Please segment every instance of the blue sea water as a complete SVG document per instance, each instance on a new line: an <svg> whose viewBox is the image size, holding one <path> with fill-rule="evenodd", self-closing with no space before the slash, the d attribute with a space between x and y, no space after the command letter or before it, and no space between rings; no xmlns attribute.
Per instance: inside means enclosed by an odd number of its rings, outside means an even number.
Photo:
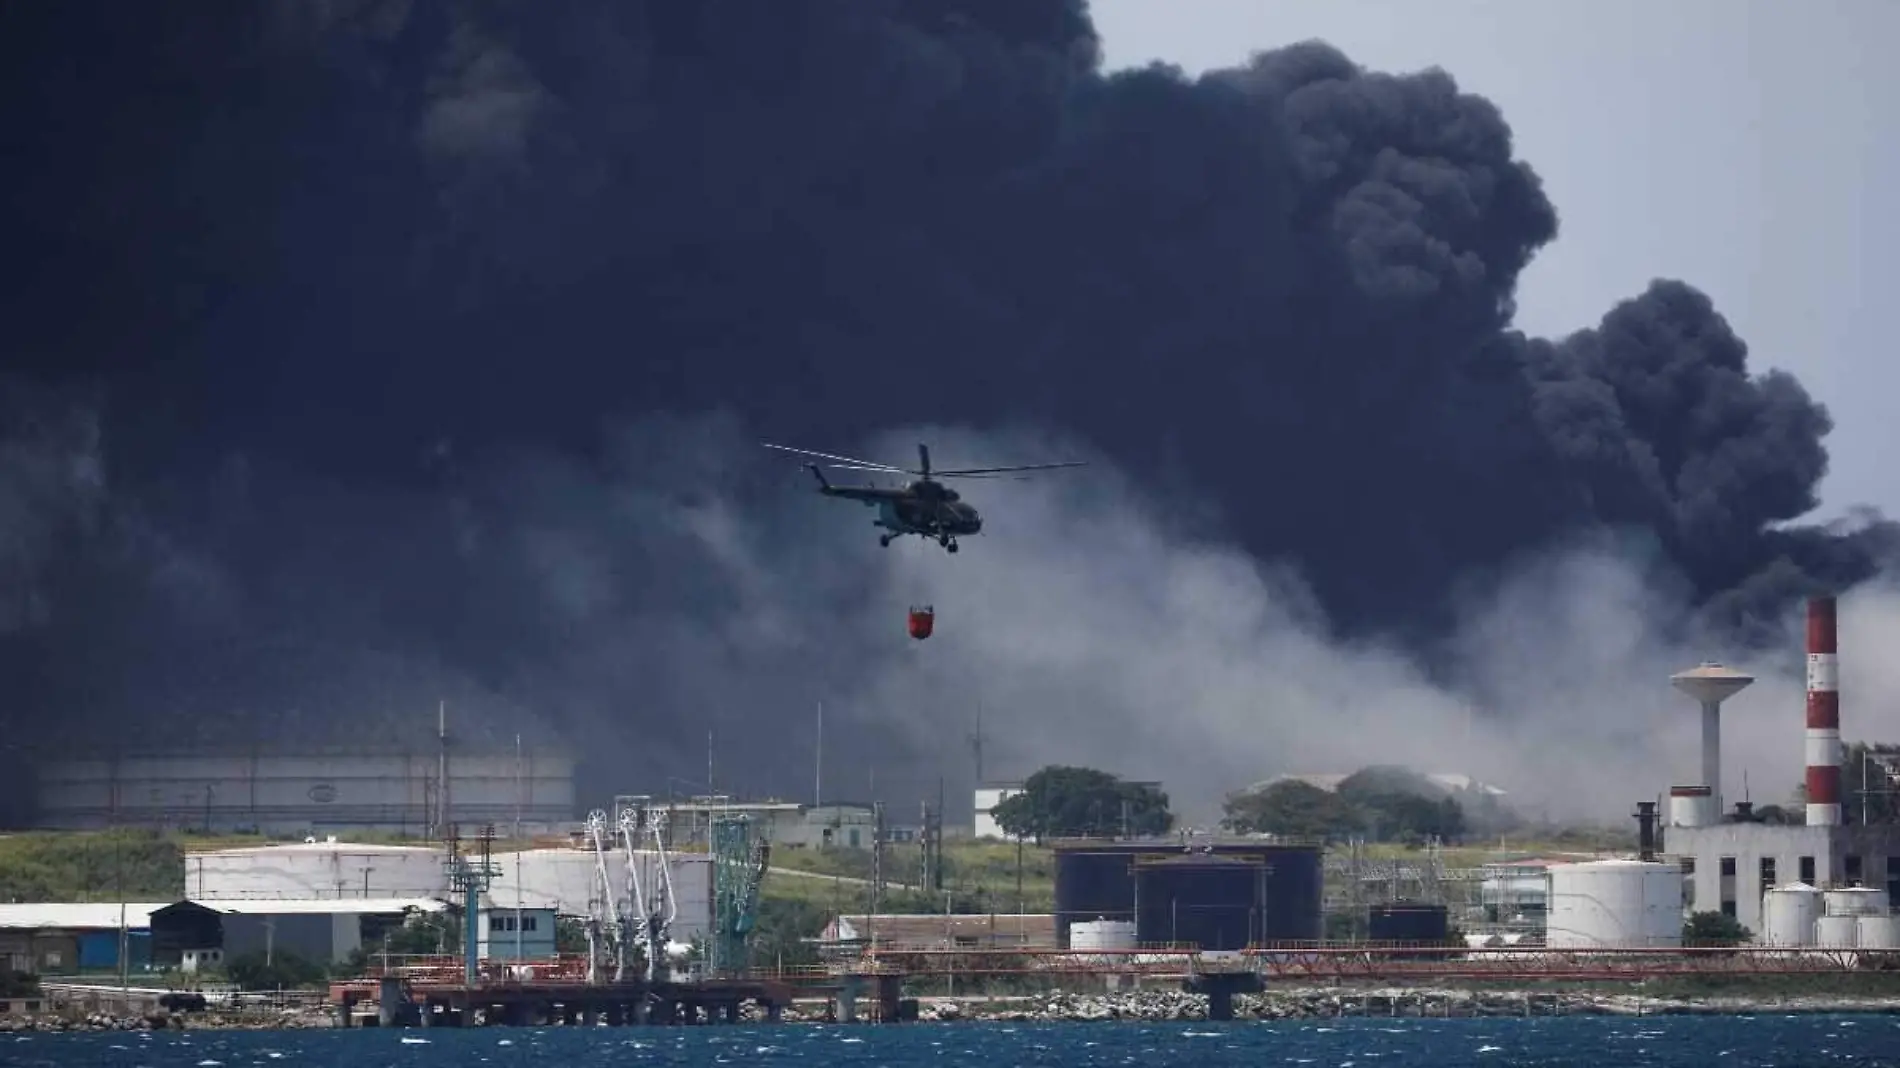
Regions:
<svg viewBox="0 0 1900 1068"><path fill-rule="evenodd" d="M955 1024L735 1027L301 1031L42 1034L0 1036L0 1068L400 1068L698 1066L834 1068L1030 1068L1034 1066L1104 1066L1158 1068L1231 1065L1330 1068L1483 1068L1584 1066L1614 1068L1806 1068L1810 1066L1900 1066L1900 1016L1637 1017L1636 1018L1576 1017L1518 1019L1285 1021L1230 1023Z"/></svg>

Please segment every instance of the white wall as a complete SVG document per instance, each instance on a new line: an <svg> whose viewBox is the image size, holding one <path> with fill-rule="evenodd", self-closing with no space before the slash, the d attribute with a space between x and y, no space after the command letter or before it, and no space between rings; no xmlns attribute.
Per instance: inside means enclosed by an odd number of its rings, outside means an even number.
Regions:
<svg viewBox="0 0 1900 1068"><path fill-rule="evenodd" d="M975 789L974 802L975 815L973 829L973 838L992 838L1013 841L1014 837L1005 833L990 814L992 809L998 804L1021 791L1019 787L986 787Z"/></svg>
<svg viewBox="0 0 1900 1068"><path fill-rule="evenodd" d="M331 826L420 832L428 825L438 767L434 753L319 752L306 755L232 756L153 755L49 762L39 769L36 802L39 824L56 830L131 824L182 827L210 826L220 830L255 828L266 833L302 833ZM534 825L574 819L573 760L524 753L517 782L516 758L511 754L451 756L449 763L451 816L472 836L474 825L491 821L501 828L511 826L519 799L523 821Z"/></svg>
<svg viewBox="0 0 1900 1068"><path fill-rule="evenodd" d="M550 909L524 909L518 916L513 910L489 909L478 914L477 952L480 957L495 960L524 960L550 957L556 955L556 912ZM521 930L512 929L519 921Z"/></svg>
<svg viewBox="0 0 1900 1068"><path fill-rule="evenodd" d="M588 916L590 901L595 897L596 863L592 849L535 849L495 856L500 874L490 888L489 897L496 908L554 908L564 915ZM712 861L707 854L671 854L671 872L678 912L670 937L676 941L687 942L710 931L712 914ZM604 856L608 877L615 896L630 900L628 872L624 854L612 849ZM658 873L658 855L645 851L638 853L642 882L652 886Z"/></svg>
<svg viewBox="0 0 1900 1068"><path fill-rule="evenodd" d="M318 843L299 843L187 854L183 859L186 895L196 900L361 898L444 898L449 893L444 851L438 848Z"/></svg>

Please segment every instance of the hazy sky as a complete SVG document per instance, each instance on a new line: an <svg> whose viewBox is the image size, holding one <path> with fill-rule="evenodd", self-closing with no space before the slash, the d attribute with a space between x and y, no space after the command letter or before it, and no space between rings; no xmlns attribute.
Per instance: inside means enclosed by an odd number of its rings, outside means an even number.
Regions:
<svg viewBox="0 0 1900 1068"><path fill-rule="evenodd" d="M1110 68L1163 60L1192 72L1239 63L1250 52L1312 38L1328 40L1367 68L1394 73L1441 65L1466 89L1495 101L1515 131L1518 153L1538 170L1561 217L1561 234L1531 265L1520 286L1520 325L1536 334L1556 334L1594 323L1615 301L1638 293L1653 276L1679 277L1708 292L1750 345L1752 366L1791 369L1835 417L1831 473L1821 488L1826 515L1863 502L1900 515L1900 482L1884 464L1900 451L1900 420L1893 415L1900 379L1891 342L1878 325L1890 316L1900 269L1892 253L1900 244L1900 67L1891 61L1900 40L1900 4L1891 0L1537 0L1192 0L1091 0Z"/></svg>

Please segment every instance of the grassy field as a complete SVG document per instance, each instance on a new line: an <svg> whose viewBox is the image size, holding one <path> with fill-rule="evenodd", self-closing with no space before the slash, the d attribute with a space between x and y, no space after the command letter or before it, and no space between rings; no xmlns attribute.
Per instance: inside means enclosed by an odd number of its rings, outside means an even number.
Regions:
<svg viewBox="0 0 1900 1068"><path fill-rule="evenodd" d="M0 901L172 900L183 896L183 855L189 851L264 844L267 838L237 835L211 836L122 830L103 832L29 832L0 836ZM1047 911L1053 907L1053 853L1046 848L991 841L951 840L943 846L943 887L954 910L977 912ZM860 912L868 907L872 860L869 850L787 848L774 851L764 891L768 897L828 911ZM1609 835L1501 842L1441 850L1445 868L1474 868L1509 857L1569 853L1583 855L1622 844ZM945 902L940 892L925 893L915 885L921 876L921 850L907 845L888 847L884 860L885 908L894 911L942 911ZM1370 860L1422 860L1422 852L1395 845L1368 845L1364 853ZM393 835L350 835L351 842L417 844Z"/></svg>

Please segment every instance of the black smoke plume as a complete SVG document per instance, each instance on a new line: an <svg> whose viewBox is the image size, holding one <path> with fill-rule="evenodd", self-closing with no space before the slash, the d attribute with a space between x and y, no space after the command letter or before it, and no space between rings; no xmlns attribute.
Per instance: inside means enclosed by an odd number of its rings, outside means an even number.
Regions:
<svg viewBox="0 0 1900 1068"><path fill-rule="evenodd" d="M936 426L951 444L1070 442L1169 504L1144 520L1186 546L1217 539L1300 576L1274 595L1302 629L1414 651L1446 679L1473 599L1554 547L1609 543L1698 614L1670 631L1780 641L1794 597L1865 582L1894 554L1895 526L1872 514L1833 528L1803 523L1826 468L1827 413L1787 374L1761 371L1708 299L1683 282L1658 281L1571 338L1533 340L1511 330L1515 282L1559 221L1498 110L1442 73L1367 73L1325 43L1298 43L1194 80L1164 66L1107 75L1081 0L702 0L360 0L130 4L69 0L0 8L6 350L12 371L0 482L10 737L198 741L420 730L443 696L500 735L527 721L593 753L596 789L698 767L709 726L759 791L807 782L772 738L830 686L854 690L865 729L838 754L888 763L894 785L932 779L965 728L880 714L868 705L961 706L970 675L928 675L930 699L862 665L890 623L891 570L856 509L813 507L793 470L744 452L759 435L832 450L910 447L892 428ZM1116 528L1099 495L1033 536L1085 544ZM1074 663L1056 649L1019 700L1061 701L1050 665ZM945 574L986 589L980 548ZM961 429L1041 428L1049 437L971 437Z"/></svg>

